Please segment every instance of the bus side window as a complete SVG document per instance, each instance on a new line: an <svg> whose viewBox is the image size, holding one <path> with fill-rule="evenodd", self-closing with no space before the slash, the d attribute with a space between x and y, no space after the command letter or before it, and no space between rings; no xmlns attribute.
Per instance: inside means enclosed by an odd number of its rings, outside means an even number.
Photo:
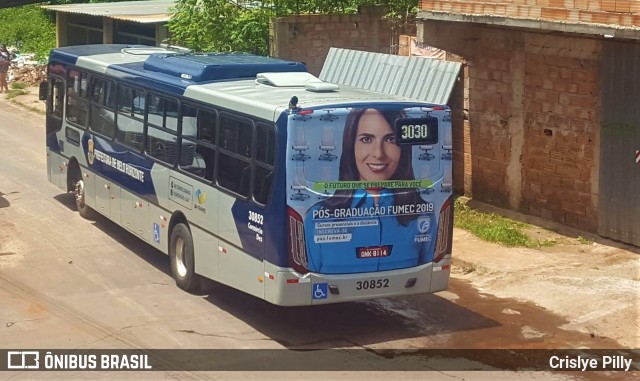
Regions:
<svg viewBox="0 0 640 381"><path fill-rule="evenodd" d="M177 101L152 94L149 97L149 102L147 112L147 124L148 124L145 150L148 155L169 164L174 165L176 161L178 153L177 138Z"/></svg>
<svg viewBox="0 0 640 381"><path fill-rule="evenodd" d="M110 81L99 78L93 77L91 81L90 112L90 120L89 127L96 132L112 138L115 134L116 129L115 122L115 115L113 107L108 102L108 96L113 88L115 90L115 83Z"/></svg>
<svg viewBox="0 0 640 381"><path fill-rule="evenodd" d="M259 203L266 204L270 196L273 179L273 173L275 158L275 129L271 126L264 123L256 123L256 130L257 135L256 144L256 165L254 174L253 193L254 199Z"/></svg>
<svg viewBox="0 0 640 381"><path fill-rule="evenodd" d="M144 92L127 86L119 85L117 107L118 111L116 139L124 144L141 152L144 147L144 111L139 109L134 109L133 105L136 98L145 97Z"/></svg>
<svg viewBox="0 0 640 381"><path fill-rule="evenodd" d="M87 108L88 98L87 89L87 73L76 70L70 70L69 73L67 85L67 93L66 116L67 121L78 124L83 127L87 127Z"/></svg>
<svg viewBox="0 0 640 381"><path fill-rule="evenodd" d="M256 201L262 204L266 204L269 198L273 181L273 171L266 169L262 167L258 166L256 168L253 194Z"/></svg>
<svg viewBox="0 0 640 381"><path fill-rule="evenodd" d="M65 90L63 79L52 75L48 80L49 84L46 105L47 118L46 123L46 131L47 135L55 133L62 129L62 122Z"/></svg>
<svg viewBox="0 0 640 381"><path fill-rule="evenodd" d="M216 180L220 186L243 196L249 196L250 190L250 177L252 149L253 123L249 120L244 119L226 114L222 114L219 119L220 127L220 137L219 162Z"/></svg>
<svg viewBox="0 0 640 381"><path fill-rule="evenodd" d="M50 97L51 103L49 106L50 113L58 118L62 118L63 114L64 94L64 82L59 78L55 77L50 80L50 90L52 93Z"/></svg>
<svg viewBox="0 0 640 381"><path fill-rule="evenodd" d="M180 164L180 168L196 176L201 177L209 181L213 181L214 176L215 154L215 128L217 115L215 111L204 110L193 106L183 105L182 110L182 140Z"/></svg>

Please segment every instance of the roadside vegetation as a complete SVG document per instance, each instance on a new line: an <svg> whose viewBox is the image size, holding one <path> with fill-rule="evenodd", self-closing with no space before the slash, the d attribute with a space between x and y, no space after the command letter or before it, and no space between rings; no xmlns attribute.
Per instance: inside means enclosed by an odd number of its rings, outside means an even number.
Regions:
<svg viewBox="0 0 640 381"><path fill-rule="evenodd" d="M467 199L463 197L458 197L455 202L455 209L454 226L468 231L478 237L486 241L497 243L510 247L520 247L537 248L555 245L555 240L540 240L532 238L527 234L527 230L530 225L512 220L498 215L494 213L487 213L476 210L470 207L466 203Z"/></svg>
<svg viewBox="0 0 640 381"><path fill-rule="evenodd" d="M171 36L170 44L183 46L198 51L240 51L266 55L269 48L269 23L272 18L283 17L294 14L313 14L356 13L359 6L380 4L387 6L388 10L385 18L392 23L399 23L417 12L418 0L269 0L247 1L212 0L176 0L175 13L168 25ZM123 1L127 0L44 0L40 4L0 9L0 42L15 48L22 53L35 53L38 60L46 60L49 51L56 46L55 13L41 8L40 5L53 5L77 3L99 3Z"/></svg>
<svg viewBox="0 0 640 381"><path fill-rule="evenodd" d="M578 235L577 240L580 244L587 245L595 244L594 243L594 241L584 237Z"/></svg>
<svg viewBox="0 0 640 381"><path fill-rule="evenodd" d="M55 17L53 12L48 12L36 5L0 9L0 39L0 43L5 44L9 47L14 48L23 53L32 53L36 54L36 59L41 60L46 59L50 50L56 45L55 24Z"/></svg>
<svg viewBox="0 0 640 381"><path fill-rule="evenodd" d="M294 14L311 14L356 13L359 6L381 4L389 7L385 18L391 22L401 22L409 15L415 14L417 10L418 0L345 0L341 1L329 0L264 0L249 2L237 2L225 0L178 0L175 6L175 14L169 22L169 31L172 36L170 44L183 46L198 51L240 51L266 55L269 48L269 23L272 18L283 17Z"/></svg>
<svg viewBox="0 0 640 381"><path fill-rule="evenodd" d="M27 85L25 83L19 82L13 82L10 84L10 88L11 87L6 96L7 99L12 99L16 97L16 96L29 94L29 90L26 90Z"/></svg>

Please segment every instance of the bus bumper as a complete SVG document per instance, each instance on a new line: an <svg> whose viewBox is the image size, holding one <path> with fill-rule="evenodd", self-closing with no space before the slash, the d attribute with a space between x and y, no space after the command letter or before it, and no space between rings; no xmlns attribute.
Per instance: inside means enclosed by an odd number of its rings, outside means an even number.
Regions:
<svg viewBox="0 0 640 381"><path fill-rule="evenodd" d="M285 306L295 306L328 304L388 297L392 297L434 292L432 288L436 291L446 290L450 271L450 256L435 264L429 263L411 268L376 272L351 274L322 274L310 273L302 275L288 268L282 268L265 263L265 299L273 304ZM436 284L432 281L434 275Z"/></svg>

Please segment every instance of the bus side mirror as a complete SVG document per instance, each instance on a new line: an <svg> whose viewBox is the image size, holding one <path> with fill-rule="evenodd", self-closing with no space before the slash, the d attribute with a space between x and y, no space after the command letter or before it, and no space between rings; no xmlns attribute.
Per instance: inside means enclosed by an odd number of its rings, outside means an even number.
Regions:
<svg viewBox="0 0 640 381"><path fill-rule="evenodd" d="M48 89L48 82L46 81L44 81L39 84L39 100L44 101L47 99Z"/></svg>

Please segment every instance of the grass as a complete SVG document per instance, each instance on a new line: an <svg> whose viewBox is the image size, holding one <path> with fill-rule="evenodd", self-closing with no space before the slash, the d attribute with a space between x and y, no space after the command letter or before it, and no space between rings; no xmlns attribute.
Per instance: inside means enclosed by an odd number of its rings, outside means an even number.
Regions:
<svg viewBox="0 0 640 381"><path fill-rule="evenodd" d="M8 99L12 99L16 97L22 95L26 95L30 93L26 90L22 89L18 89L12 88L7 93L6 98Z"/></svg>
<svg viewBox="0 0 640 381"><path fill-rule="evenodd" d="M593 241L588 239L581 236L578 236L577 239L578 242L584 245L590 245L594 243Z"/></svg>
<svg viewBox="0 0 640 381"><path fill-rule="evenodd" d="M22 95L26 95L30 93L27 89L26 91L27 85L26 83L18 82L12 82L10 85L10 89L7 93L6 98L8 99L12 99L16 97Z"/></svg>
<svg viewBox="0 0 640 381"><path fill-rule="evenodd" d="M454 258L453 261L454 264L456 269L466 275L472 273L477 273L478 275L482 275L486 273L486 269L475 264L464 261L459 261Z"/></svg>
<svg viewBox="0 0 640 381"><path fill-rule="evenodd" d="M26 88L27 86L27 84L26 83L18 82L12 82L11 85L11 89L21 90Z"/></svg>
<svg viewBox="0 0 640 381"><path fill-rule="evenodd" d="M11 99L11 102L23 108L33 112L41 114L45 114L45 111L36 107L24 105L23 103L19 102L14 99Z"/></svg>
<svg viewBox="0 0 640 381"><path fill-rule="evenodd" d="M530 237L525 233L529 225L519 222L491 213L486 213L470 208L461 198L457 198L455 202L455 214L454 223L455 227L463 229L486 241L498 243L508 247L520 247L539 248L545 246L551 246L555 244L555 240L538 240Z"/></svg>

